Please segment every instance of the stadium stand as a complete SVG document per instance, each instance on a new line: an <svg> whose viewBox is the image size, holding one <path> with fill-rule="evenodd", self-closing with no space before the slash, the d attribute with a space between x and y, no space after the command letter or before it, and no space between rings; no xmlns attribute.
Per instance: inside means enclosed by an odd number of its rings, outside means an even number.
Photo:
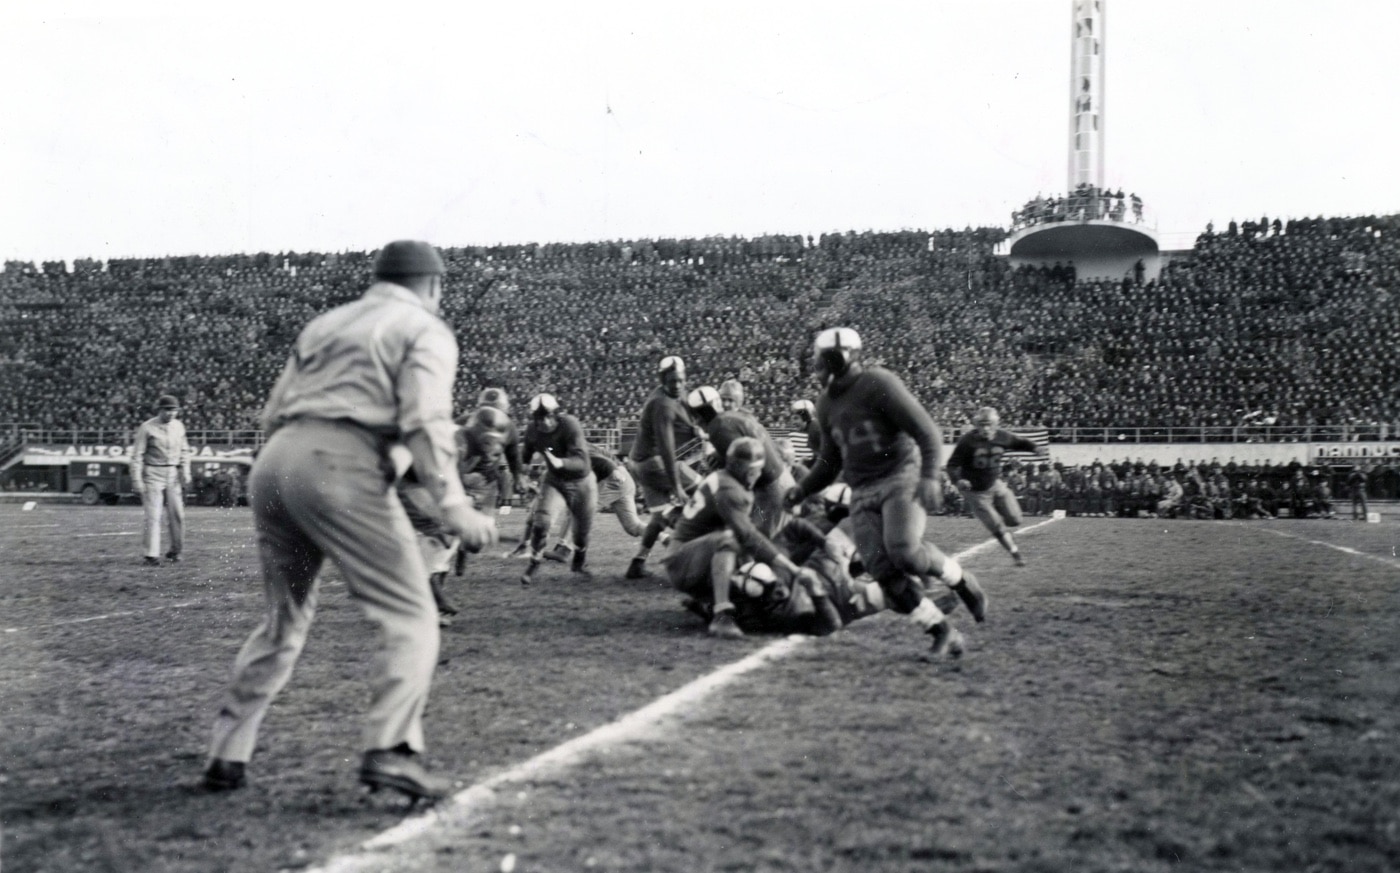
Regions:
<svg viewBox="0 0 1400 873"><path fill-rule="evenodd" d="M1192 250L1170 260L1158 282L1075 282L1072 270L1011 270L992 250L1007 234L1002 228L697 239L447 248L452 293L444 313L462 340L459 406L465 407L481 385L502 385L517 399L548 389L589 427L610 428L634 414L654 360L665 353L683 353L695 379L714 384L736 377L748 387L748 405L761 419L785 430L790 400L813 393L806 369L809 338L824 325L852 324L883 363L902 373L940 422L958 426L976 406L994 405L1007 421L1048 430L1053 440L1069 440L1095 428L1221 428L1271 438L1304 438L1311 428L1331 428L1357 441L1394 438L1400 429L1400 216L1232 222L1224 234L1207 227ZM279 370L298 324L362 291L372 252L326 254L296 253L32 263L7 262L0 285L0 424L21 422L47 429L130 428L159 393L179 394L190 430L253 430L260 403Z"/></svg>

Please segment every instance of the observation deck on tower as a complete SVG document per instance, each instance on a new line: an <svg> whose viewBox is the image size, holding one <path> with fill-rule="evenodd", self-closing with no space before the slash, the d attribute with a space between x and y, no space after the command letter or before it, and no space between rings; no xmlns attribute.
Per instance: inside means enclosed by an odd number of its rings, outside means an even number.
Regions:
<svg viewBox="0 0 1400 873"><path fill-rule="evenodd" d="M1108 190L1104 183L1106 0L1072 0L1070 85L1069 90L1068 195L1046 198L1038 196L1012 215L1011 235L997 248L997 253L1009 257L1012 267L1073 265L1078 279L1155 279L1161 271L1161 254L1155 226L1145 213L1142 200L1134 193L1125 196L1122 190Z"/></svg>

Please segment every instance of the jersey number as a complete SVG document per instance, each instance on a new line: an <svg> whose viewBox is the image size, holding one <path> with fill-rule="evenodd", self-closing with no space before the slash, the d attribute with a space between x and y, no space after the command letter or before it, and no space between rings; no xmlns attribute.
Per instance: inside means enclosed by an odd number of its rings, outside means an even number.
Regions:
<svg viewBox="0 0 1400 873"><path fill-rule="evenodd" d="M869 419L862 419L847 430L833 429L833 437L844 455L849 448L856 448L865 447L870 454L883 454L886 450L884 439L873 421Z"/></svg>

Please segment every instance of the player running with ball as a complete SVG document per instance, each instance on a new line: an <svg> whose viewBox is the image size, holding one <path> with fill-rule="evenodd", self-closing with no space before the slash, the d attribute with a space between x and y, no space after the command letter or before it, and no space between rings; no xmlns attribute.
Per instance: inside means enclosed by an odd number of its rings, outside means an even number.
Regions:
<svg viewBox="0 0 1400 873"><path fill-rule="evenodd" d="M861 340L850 328L829 328L815 338L813 370L824 390L816 402L816 416L821 428L821 449L808 475L788 494L787 505L792 508L832 483L842 472L851 490L851 521L858 551L872 577L880 584L892 609L907 615L932 638L933 654L958 656L962 649L961 635L915 580L936 577L957 593L977 621L984 620L987 600L972 574L923 538L928 511L938 511L942 500L940 474L942 442L938 427L901 380L884 368L866 367L860 362Z"/></svg>

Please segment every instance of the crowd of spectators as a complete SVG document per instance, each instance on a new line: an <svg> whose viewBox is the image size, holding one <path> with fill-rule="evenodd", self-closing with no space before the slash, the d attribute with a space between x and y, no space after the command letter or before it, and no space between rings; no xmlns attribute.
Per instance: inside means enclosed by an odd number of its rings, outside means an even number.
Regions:
<svg viewBox="0 0 1400 873"><path fill-rule="evenodd" d="M1121 189L1113 190L1081 183L1066 196L1036 197L1027 202L1020 210L1013 211L1011 218L1011 231L1025 227L1054 222L1101 220L1120 222L1140 223L1144 220L1142 200L1135 192L1125 196Z"/></svg>
<svg viewBox="0 0 1400 873"><path fill-rule="evenodd" d="M1150 460L1125 458L1107 463L1097 461L1086 466L1014 461L1007 462L1002 476L1029 515L1048 515L1059 509L1070 515L1203 519L1316 518L1346 517L1352 489L1362 487L1371 498L1400 499L1400 463L1317 465L1294 461L1287 464L1239 464L1232 458L1222 464L1217 458L1208 463L1182 462L1164 466ZM951 512L964 511L955 488L945 488ZM1358 481L1350 475L1354 469L1361 473Z"/></svg>
<svg viewBox="0 0 1400 873"><path fill-rule="evenodd" d="M820 328L841 323L861 331L869 361L896 369L941 422L956 427L978 406L995 405L1007 422L1051 428L1244 426L1254 422L1281 426L1342 425L1366 439L1400 431L1400 216L1233 223L1221 234L1208 226L1191 252L1169 261L1157 281L1076 281L1072 270L1014 270L992 253L1008 232L1001 228L561 244L445 248L449 289L443 312L458 334L462 351L458 406L466 410L482 385L504 386L518 404L547 389L591 428L611 428L634 416L654 382L654 363L665 354L681 354L696 383L744 382L750 407L769 426L790 427L789 403L815 393L808 375L809 342ZM270 254L5 264L0 286L0 421L47 429L130 428L161 393L178 395L190 430L256 429L258 411L300 325L319 312L359 295L367 284L372 252Z"/></svg>

